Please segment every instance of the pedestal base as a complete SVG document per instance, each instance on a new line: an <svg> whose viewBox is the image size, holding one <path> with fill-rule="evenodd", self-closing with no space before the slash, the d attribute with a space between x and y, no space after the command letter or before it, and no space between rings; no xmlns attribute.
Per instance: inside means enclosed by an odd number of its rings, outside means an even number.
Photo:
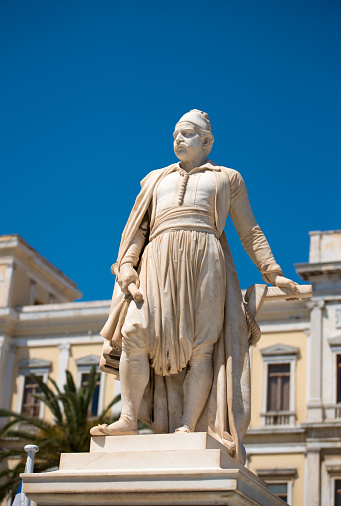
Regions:
<svg viewBox="0 0 341 506"><path fill-rule="evenodd" d="M66 506L143 505L188 505L228 505L234 506L258 505L275 506L284 505L283 501L268 491L264 482L228 455L224 446L206 433L196 433L186 434L178 434L92 437L90 453L62 454L58 471L36 474L23 474L23 491L40 506Z"/></svg>

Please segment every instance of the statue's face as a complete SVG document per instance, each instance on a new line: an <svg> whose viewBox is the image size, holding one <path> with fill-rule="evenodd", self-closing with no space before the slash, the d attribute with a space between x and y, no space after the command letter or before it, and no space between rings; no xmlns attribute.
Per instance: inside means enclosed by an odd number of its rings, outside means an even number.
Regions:
<svg viewBox="0 0 341 506"><path fill-rule="evenodd" d="M203 146L203 142L200 135L197 131L192 123L186 122L179 122L176 126L173 134L174 140L174 151L177 157L182 161L197 160L200 156L205 155Z"/></svg>

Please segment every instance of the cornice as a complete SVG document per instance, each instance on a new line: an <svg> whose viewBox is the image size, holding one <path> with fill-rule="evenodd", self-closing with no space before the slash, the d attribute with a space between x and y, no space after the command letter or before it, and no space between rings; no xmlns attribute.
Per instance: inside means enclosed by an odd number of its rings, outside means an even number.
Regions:
<svg viewBox="0 0 341 506"><path fill-rule="evenodd" d="M22 238L17 233L12 235L8 235L0 236L0 259L5 256L14 258L14 261L18 261L22 260L25 263L26 267L30 267L34 270L42 272L42 276L48 279L60 288L63 293L67 292L74 298L79 298L83 294L77 289L77 284L73 281L44 257L39 252L33 248Z"/></svg>
<svg viewBox="0 0 341 506"><path fill-rule="evenodd" d="M83 366L98 365L100 362L100 357L95 355L88 355L88 356L80 358L75 360L75 362L78 367Z"/></svg>
<svg viewBox="0 0 341 506"><path fill-rule="evenodd" d="M332 262L304 263L300 263L294 264L296 271L303 280L310 280L316 276L327 276L341 273L341 261L330 261Z"/></svg>
<svg viewBox="0 0 341 506"><path fill-rule="evenodd" d="M23 336L29 334L33 335L36 333L41 335L51 333L55 334L57 328L60 335L67 331L76 332L77 330L82 331L91 329L97 332L104 324L108 316L110 305L110 301L92 301L90 302L76 302L70 303L30 306L26 306L16 309L8 307L4 308L0 308L0 329L5 329L8 334L15 336Z"/></svg>
<svg viewBox="0 0 341 506"><path fill-rule="evenodd" d="M39 359L29 359L23 361L19 363L19 368L21 369L25 369L30 368L28 369L35 368L45 368L49 369L51 366L51 362L47 360Z"/></svg>
<svg viewBox="0 0 341 506"><path fill-rule="evenodd" d="M337 346L341 346L341 332L338 333L328 337L327 340L330 346L332 347Z"/></svg>
<svg viewBox="0 0 341 506"><path fill-rule="evenodd" d="M260 349L260 353L264 356L268 356L289 355L297 355L299 351L299 348L281 344L277 344L266 348Z"/></svg>

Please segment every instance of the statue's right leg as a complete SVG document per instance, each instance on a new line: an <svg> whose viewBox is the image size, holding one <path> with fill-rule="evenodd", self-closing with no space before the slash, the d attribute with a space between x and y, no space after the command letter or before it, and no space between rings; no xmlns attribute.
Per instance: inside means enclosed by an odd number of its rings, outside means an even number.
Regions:
<svg viewBox="0 0 341 506"><path fill-rule="evenodd" d="M146 350L123 350L120 362L120 374L121 392L122 412L119 420L113 424L94 427L90 432L93 435L129 435L138 434L137 423L138 415L140 406L144 392L149 380L150 372L148 354Z"/></svg>

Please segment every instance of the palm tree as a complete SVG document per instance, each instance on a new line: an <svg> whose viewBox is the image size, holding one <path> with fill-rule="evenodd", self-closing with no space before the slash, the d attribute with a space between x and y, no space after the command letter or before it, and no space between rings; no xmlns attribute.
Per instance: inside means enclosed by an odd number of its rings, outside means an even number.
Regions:
<svg viewBox="0 0 341 506"><path fill-rule="evenodd" d="M6 409L0 409L0 417L10 418L0 430L0 438L1 442L0 455L1 460L13 459L18 462L10 469L0 469L0 501L9 496L14 494L20 483L19 473L24 472L27 455L23 448L26 443L39 445L39 451L35 458L35 472L42 472L58 467L61 453L74 452L85 452L89 451L90 437L89 431L92 426L103 423L111 423L119 418L119 414L112 416L110 412L112 407L121 399L119 393L98 417L90 419L88 415L96 385L97 373L95 367L93 367L86 387L77 388L69 371L66 371L66 382L63 392L59 389L55 381L49 377L53 389L44 383L41 377L31 375L39 386L41 392L34 396L45 404L54 417L52 422L26 416Z"/></svg>

